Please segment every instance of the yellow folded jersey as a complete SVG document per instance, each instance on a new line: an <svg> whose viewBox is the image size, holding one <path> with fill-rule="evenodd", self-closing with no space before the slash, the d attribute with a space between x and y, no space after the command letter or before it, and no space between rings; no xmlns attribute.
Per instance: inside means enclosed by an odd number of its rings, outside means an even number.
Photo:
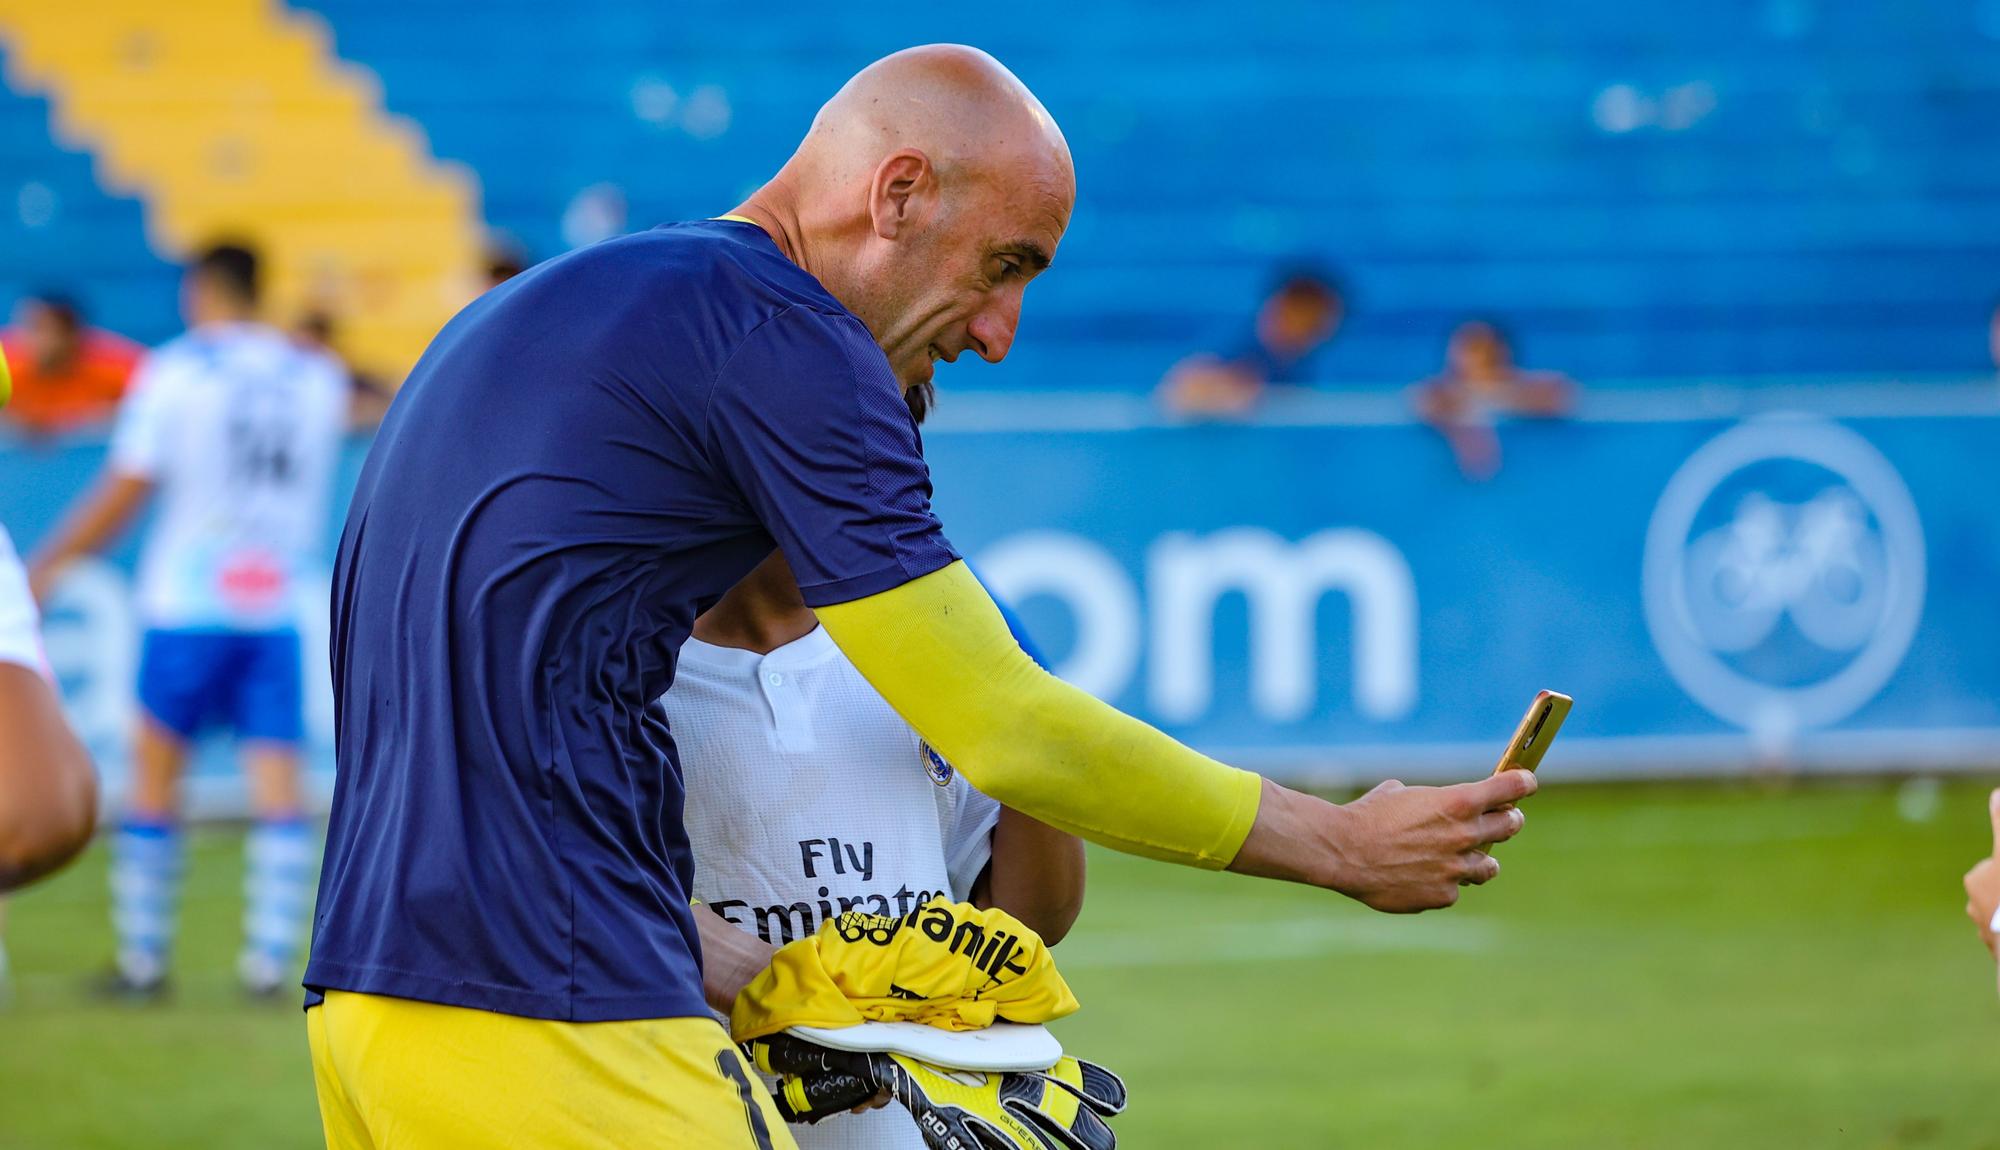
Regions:
<svg viewBox="0 0 2000 1150"><path fill-rule="evenodd" d="M770 964L738 996L731 1013L732 1036L740 1043L798 1026L841 1028L869 1021L912 1021L951 1030L981 1029L999 1020L1039 1024L1073 1013L1079 1006L1039 936L1001 909L980 910L970 904L932 901L899 918L851 911L825 922L815 934L777 949Z"/></svg>

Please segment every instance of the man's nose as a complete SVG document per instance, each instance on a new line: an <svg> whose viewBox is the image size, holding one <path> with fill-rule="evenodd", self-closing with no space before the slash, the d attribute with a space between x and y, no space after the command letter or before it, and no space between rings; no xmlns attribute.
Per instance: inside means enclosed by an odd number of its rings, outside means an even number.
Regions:
<svg viewBox="0 0 2000 1150"><path fill-rule="evenodd" d="M997 364L1003 360L1011 348L1018 325L1021 308L1020 294L1009 293L976 314L968 325L968 334L974 347L985 361Z"/></svg>

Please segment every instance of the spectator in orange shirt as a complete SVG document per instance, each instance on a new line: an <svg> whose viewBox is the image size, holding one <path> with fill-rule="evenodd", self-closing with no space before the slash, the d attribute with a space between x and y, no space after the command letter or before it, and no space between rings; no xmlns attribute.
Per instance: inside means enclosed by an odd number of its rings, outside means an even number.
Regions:
<svg viewBox="0 0 2000 1150"><path fill-rule="evenodd" d="M1413 399L1418 415L1445 437L1464 476L1479 482L1496 475L1501 459L1496 423L1499 416L1560 417L1569 414L1575 406L1576 384L1557 372L1523 370L1515 364L1512 342L1504 329L1491 320L1475 319L1458 324L1449 339L1444 370L1413 388Z"/></svg>
<svg viewBox="0 0 2000 1150"><path fill-rule="evenodd" d="M60 294L46 293L24 298L15 309L13 326L0 336L14 372L14 394L4 416L31 434L54 434L106 421L113 415L143 349L123 337L86 326L77 304Z"/></svg>

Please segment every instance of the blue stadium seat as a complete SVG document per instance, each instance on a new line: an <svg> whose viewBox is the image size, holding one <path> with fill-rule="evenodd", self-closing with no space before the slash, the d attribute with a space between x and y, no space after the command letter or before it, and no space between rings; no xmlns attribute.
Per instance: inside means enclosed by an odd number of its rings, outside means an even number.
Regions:
<svg viewBox="0 0 2000 1150"><path fill-rule="evenodd" d="M43 290L62 291L76 298L94 323L148 344L163 341L178 331L177 270L154 255L147 245L141 204L132 199L108 195L98 185L90 157L67 151L51 137L47 103L0 88L0 217L0 323L22 295Z"/></svg>
<svg viewBox="0 0 2000 1150"><path fill-rule="evenodd" d="M987 10L917 9L895 28L805 5L791 13L633 0L571 0L554 21L539 0L304 0L328 21L339 53L379 74L389 108L422 124L436 152L479 173L488 221L545 257L563 249L562 212L580 190L603 183L623 189L632 226L720 212L781 163L815 108L857 65L906 43L962 39L993 49L1035 87L1067 128L1084 194L1056 274L1033 288L1023 341L1002 369L953 371L947 386L1147 389L1179 355L1240 333L1272 267L1305 253L1342 266L1356 295L1349 326L1324 361L1330 378L1393 385L1431 372L1450 323L1472 312L1499 315L1519 334L1527 361L1595 381L1755 374L1968 372L1983 366L1983 312L2000 292L2000 157L1990 130L2000 119L2000 41L1979 0L1923 5L1846 5L1824 0L1693 0L1649 9L1558 0L1243 4L1166 0L1089 5L1022 0L998 23ZM31 114L0 114L0 158L40 147Z"/></svg>

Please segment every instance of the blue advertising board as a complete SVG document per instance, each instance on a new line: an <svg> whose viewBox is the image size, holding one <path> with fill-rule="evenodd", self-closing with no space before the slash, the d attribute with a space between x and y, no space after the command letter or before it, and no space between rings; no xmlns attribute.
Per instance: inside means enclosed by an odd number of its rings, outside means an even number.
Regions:
<svg viewBox="0 0 2000 1150"><path fill-rule="evenodd" d="M1745 419L1615 419L1506 426L1500 472L1484 483L1463 479L1437 435L1413 424L1160 427L939 434L929 444L943 518L996 592L1012 599L1070 679L1200 746L1275 774L1343 781L1462 774L1489 765L1533 692L1546 686L1578 700L1550 766L1589 773L1702 773L1772 764L1807 768L1910 769L2000 762L2000 521L1983 464L2000 445L2000 418L1771 414Z"/></svg>
<svg viewBox="0 0 2000 1150"><path fill-rule="evenodd" d="M926 434L943 521L990 586L1020 609L1060 675L1205 749L1280 777L1326 783L1457 777L1487 769L1532 693L1545 686L1574 695L1577 707L1545 770L1589 777L1719 773L1765 765L1803 769L1926 770L2000 763L2000 524L1988 462L2000 456L2000 405L1929 414L1881 405L1732 417L1663 413L1504 425L1502 467L1485 482L1463 478L1436 433L1401 418L1279 417L1249 422L1175 427L1157 419L1070 418L1007 405L1000 415L944 422ZM136 629L127 594L132 546L76 570L48 606L47 641L73 713L116 787L129 726ZM101 444L0 447L0 518L29 550L101 460ZM236 788L225 758L208 755L194 797L226 809ZM309 715L319 770L328 770L331 706L320 674ZM314 667L324 667L324 588L306 608ZM367 444L355 442L343 475L346 490Z"/></svg>

